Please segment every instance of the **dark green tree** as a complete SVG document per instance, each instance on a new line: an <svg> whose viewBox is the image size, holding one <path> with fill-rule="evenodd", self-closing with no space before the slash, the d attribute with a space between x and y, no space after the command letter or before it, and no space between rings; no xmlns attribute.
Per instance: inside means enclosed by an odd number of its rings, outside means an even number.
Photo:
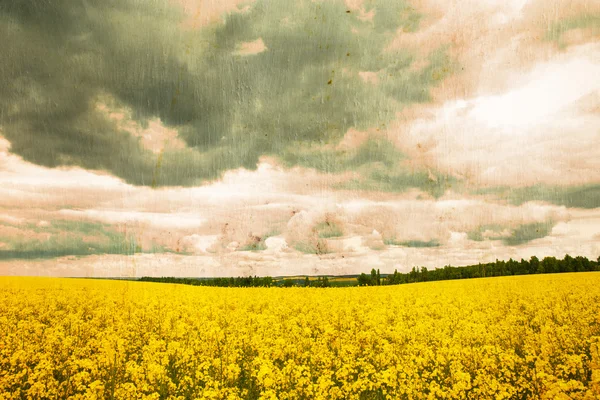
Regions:
<svg viewBox="0 0 600 400"><path fill-rule="evenodd" d="M530 257L528 273L530 274L533 274L538 273L538 270L540 266L540 260L535 256Z"/></svg>
<svg viewBox="0 0 600 400"><path fill-rule="evenodd" d="M376 285L377 283L377 271L373 268L371 271L371 285Z"/></svg>
<svg viewBox="0 0 600 400"><path fill-rule="evenodd" d="M294 286L294 281L291 279L285 279L282 284L283 287L290 287Z"/></svg>
<svg viewBox="0 0 600 400"><path fill-rule="evenodd" d="M371 283L369 276L368 277L365 273L361 273L357 279L359 287L360 286L369 286Z"/></svg>

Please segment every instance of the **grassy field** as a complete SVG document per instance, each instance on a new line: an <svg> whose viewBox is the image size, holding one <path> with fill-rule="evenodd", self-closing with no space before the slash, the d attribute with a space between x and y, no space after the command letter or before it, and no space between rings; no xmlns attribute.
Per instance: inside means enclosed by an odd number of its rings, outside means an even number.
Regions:
<svg viewBox="0 0 600 400"><path fill-rule="evenodd" d="M125 281L36 278L0 278L0 399L327 399L600 399L600 272L461 280L392 286L327 289L309 288L218 288Z"/></svg>

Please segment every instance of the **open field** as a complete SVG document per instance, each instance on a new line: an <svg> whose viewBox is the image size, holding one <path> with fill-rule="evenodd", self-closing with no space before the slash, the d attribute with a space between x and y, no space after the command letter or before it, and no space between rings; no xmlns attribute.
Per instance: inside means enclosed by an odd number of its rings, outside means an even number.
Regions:
<svg viewBox="0 0 600 400"><path fill-rule="evenodd" d="M0 399L138 399L237 398L264 399L488 399L595 399L600 397L600 272L460 280L393 286L326 289L308 288L218 288L122 281L34 278L0 278Z"/></svg>

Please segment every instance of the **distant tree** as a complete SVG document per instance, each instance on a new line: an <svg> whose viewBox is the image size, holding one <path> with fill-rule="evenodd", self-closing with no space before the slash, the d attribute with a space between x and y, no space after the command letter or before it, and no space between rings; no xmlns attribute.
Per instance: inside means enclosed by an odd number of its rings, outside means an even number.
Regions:
<svg viewBox="0 0 600 400"><path fill-rule="evenodd" d="M359 287L360 286L366 286L370 285L370 278L365 273L361 273L357 279Z"/></svg>
<svg viewBox="0 0 600 400"><path fill-rule="evenodd" d="M283 287L290 287L294 286L294 281L291 279L285 279L282 284Z"/></svg>
<svg viewBox="0 0 600 400"><path fill-rule="evenodd" d="M540 263L539 259L535 256L530 257L528 273L530 274L533 274L538 273L539 267L540 267Z"/></svg>
<svg viewBox="0 0 600 400"><path fill-rule="evenodd" d="M379 269L372 269L370 275L362 273L357 277L357 284L361 286L391 284L400 284L427 281L458 279L488 276L500 276L518 274L529 274L590 271L600 271L600 256L595 260L590 260L585 257L579 256L574 258L566 254L563 260L552 257L546 257L540 261L535 255L527 261L523 259L519 262L511 259L507 262L497 260L490 263L456 267L449 265L429 271L426 267L414 267L408 273L400 273L396 270L382 280ZM273 285L273 277L248 276L247 277L225 278L221 277L208 279L198 278L152 277L142 277L139 281L172 283L199 286L252 287L269 287ZM311 281L309 277L305 275L303 287L330 287L331 284L328 277L320 277L316 280ZM286 279L278 282L275 286L288 287L302 284L301 280Z"/></svg>
<svg viewBox="0 0 600 400"><path fill-rule="evenodd" d="M573 259L573 266L574 272L582 272L587 270L586 267L584 260L584 258L580 256L578 256Z"/></svg>
<svg viewBox="0 0 600 400"><path fill-rule="evenodd" d="M560 272L575 272L573 259L570 255L566 254L561 264Z"/></svg>
<svg viewBox="0 0 600 400"><path fill-rule="evenodd" d="M525 260L522 257L517 267L517 269L515 273L517 275L524 275L529 273L529 261Z"/></svg>
<svg viewBox="0 0 600 400"><path fill-rule="evenodd" d="M413 267L411 271L409 272L408 281L410 283L418 282L418 278L419 274L418 267Z"/></svg>
<svg viewBox="0 0 600 400"><path fill-rule="evenodd" d="M515 275L518 269L518 262L510 258L507 264L508 275Z"/></svg>
<svg viewBox="0 0 600 400"><path fill-rule="evenodd" d="M546 257L542 260L541 265L541 269L543 273L555 273L560 272L558 265L558 260L554 257Z"/></svg>

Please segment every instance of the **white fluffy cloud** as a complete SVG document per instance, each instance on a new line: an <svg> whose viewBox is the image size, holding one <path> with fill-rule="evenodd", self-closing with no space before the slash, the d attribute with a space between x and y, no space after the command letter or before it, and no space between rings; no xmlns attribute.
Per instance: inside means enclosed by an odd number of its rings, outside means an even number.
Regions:
<svg viewBox="0 0 600 400"><path fill-rule="evenodd" d="M596 145L600 137L600 116L597 111L600 106L600 44L586 44L574 48L552 61L540 64L528 73L515 76L514 87L503 93L449 101L436 108L432 108L429 115L412 120L408 125L400 125L391 133L403 149L425 164L467 179L474 185L492 186L497 185L522 186L540 183L566 185L593 183L600 181L600 148Z"/></svg>

